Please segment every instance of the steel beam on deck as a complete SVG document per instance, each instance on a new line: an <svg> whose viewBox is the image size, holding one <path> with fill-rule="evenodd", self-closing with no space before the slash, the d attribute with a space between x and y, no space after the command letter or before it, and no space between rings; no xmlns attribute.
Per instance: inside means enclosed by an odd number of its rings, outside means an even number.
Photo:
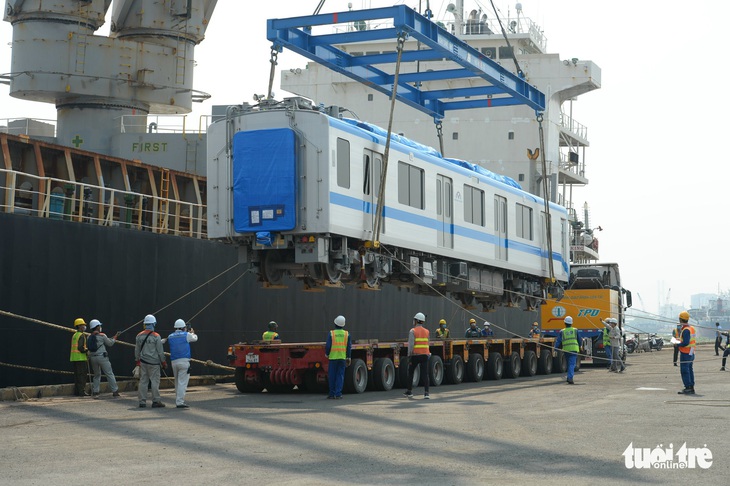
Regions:
<svg viewBox="0 0 730 486"><path fill-rule="evenodd" d="M335 46L379 40L396 39L402 33L419 41L422 49L416 51L403 51L401 64L422 61L447 59L461 67L428 72L400 71L396 99L437 119L443 119L445 111L487 107L510 106L524 104L539 112L545 111L545 95L522 78L510 72L461 40L405 5L391 7L323 14L282 19L268 19L267 24L267 36L276 51L286 48L387 95L392 95L395 76L376 68L378 64L396 64L397 52L362 56L354 56ZM311 27L342 24L365 25L360 22L375 21L392 21L392 27L313 36ZM482 80L488 85L465 88L428 91L422 88L425 81L471 78Z"/></svg>

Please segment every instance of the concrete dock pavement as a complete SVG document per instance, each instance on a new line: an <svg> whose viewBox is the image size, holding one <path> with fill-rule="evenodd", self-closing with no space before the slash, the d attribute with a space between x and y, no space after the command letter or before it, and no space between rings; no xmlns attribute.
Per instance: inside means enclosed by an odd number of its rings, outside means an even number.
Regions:
<svg viewBox="0 0 730 486"><path fill-rule="evenodd" d="M162 390L167 409L138 409L135 391L124 391L120 399L105 397L99 400L62 396L0 403L0 427L5 445L0 461L0 482L7 484L82 484L101 481L130 484L162 482L185 485L227 483L236 484L480 484L725 484L730 470L730 439L726 419L730 411L730 372L723 372L711 346L700 346L695 367L697 396L677 395L682 386L678 367L672 367L672 349L629 356L626 373L609 373L602 367L585 367L575 376L576 385L567 385L560 374L431 388L431 400L422 400L423 388L414 389L415 399L407 400L399 389L345 396L344 400L325 400L325 395L299 394L240 394L233 384L196 385L188 389L189 410L175 409L173 390ZM98 478L88 478L88 462L97 462Z"/></svg>

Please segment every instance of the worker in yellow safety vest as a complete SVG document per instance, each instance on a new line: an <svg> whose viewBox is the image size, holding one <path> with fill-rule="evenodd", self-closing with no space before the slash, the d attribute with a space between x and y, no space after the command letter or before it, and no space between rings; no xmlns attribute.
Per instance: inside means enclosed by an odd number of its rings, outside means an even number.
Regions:
<svg viewBox="0 0 730 486"><path fill-rule="evenodd" d="M696 339L696 333L694 327L689 324L690 314L686 311L682 311L679 315L679 321L682 326L680 335L682 339L678 345L680 355L680 368L684 389L677 393L680 394L694 395L695 391L694 387L695 383L693 368L693 362L695 357Z"/></svg>
<svg viewBox="0 0 730 486"><path fill-rule="evenodd" d="M612 361L612 350L610 338L610 331L608 327L604 327L603 332L603 344L604 350L606 354L606 358L608 363L607 368L611 369Z"/></svg>
<svg viewBox="0 0 730 486"><path fill-rule="evenodd" d="M437 337L442 338L449 338L450 336L450 332L448 328L447 329L447 324L445 319L441 319L439 322L439 327L436 331L436 333Z"/></svg>
<svg viewBox="0 0 730 486"><path fill-rule="evenodd" d="M580 349L578 342L578 333L576 329L572 327L573 321L572 316L566 316L564 319L565 328L559 333L554 346L559 349L562 345L562 349L566 357L567 365L567 384L574 384L573 380L577 355Z"/></svg>
<svg viewBox="0 0 730 486"><path fill-rule="evenodd" d="M329 391L328 399L342 399L342 391L344 383L345 368L351 364L351 342L349 332L344 330L346 320L344 316L340 315L334 319L334 324L335 328L329 333L325 347L325 353L327 354L329 362L328 369Z"/></svg>
<svg viewBox="0 0 730 486"><path fill-rule="evenodd" d="M424 399L429 399L429 359L430 355L429 340L429 330L422 326L425 322L425 315L419 311L414 317L414 327L410 329L408 341L408 376L404 395L408 398L413 398L412 387L413 389L413 375L416 366L420 366L420 371L424 386Z"/></svg>
<svg viewBox="0 0 730 486"><path fill-rule="evenodd" d="M271 340L280 340L280 337L277 331L279 325L274 321L270 321L268 325L268 331L264 332L262 336L262 340L270 341Z"/></svg>
<svg viewBox="0 0 730 486"><path fill-rule="evenodd" d="M85 329L86 331L86 323L83 318L78 318L73 322L76 329L71 341L71 345L70 360L72 364L75 382L74 391L74 396L91 396L86 390L88 379L88 362Z"/></svg>

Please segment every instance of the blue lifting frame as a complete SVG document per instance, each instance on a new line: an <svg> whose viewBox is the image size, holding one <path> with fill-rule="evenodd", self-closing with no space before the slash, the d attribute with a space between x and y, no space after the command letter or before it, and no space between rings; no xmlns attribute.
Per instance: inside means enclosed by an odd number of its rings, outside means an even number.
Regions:
<svg viewBox="0 0 730 486"><path fill-rule="evenodd" d="M439 120L444 118L445 111L479 108L518 105L525 104L541 114L545 109L545 95L522 78L512 73L425 17L404 5L390 7L267 20L267 39L273 43L272 50L279 52L286 48L391 97L395 76L374 67L379 64L396 64L397 52L372 55L354 56L334 46L377 40L397 39L402 33L421 42L421 51L402 51L401 68L407 63L418 61L435 61L445 59L453 61L459 67L437 71L417 72L399 72L396 99ZM365 21L392 19L393 27L313 36L311 27L342 24L365 25ZM441 90L422 90L423 82L439 80L468 78L484 80L487 85Z"/></svg>

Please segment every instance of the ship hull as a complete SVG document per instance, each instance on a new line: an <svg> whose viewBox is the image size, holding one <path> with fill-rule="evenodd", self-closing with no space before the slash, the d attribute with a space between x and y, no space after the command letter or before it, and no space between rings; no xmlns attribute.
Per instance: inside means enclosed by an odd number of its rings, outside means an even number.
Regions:
<svg viewBox="0 0 730 486"><path fill-rule="evenodd" d="M324 341L333 319L340 313L347 318L347 328L355 339L393 340L406 338L416 311L426 314L430 328L436 328L439 319L446 318L455 337L461 336L471 315L489 320L497 326L496 338L526 334L537 313L514 308L501 308L494 312L482 313L477 309L467 311L451 300L442 297L421 295L388 284L378 291L361 290L351 285L341 289L327 288L320 292L306 292L300 282L291 279L285 289L264 289L252 272L237 264L238 252L234 246L212 241L158 234L130 229L0 213L0 282L1 310L21 317L0 316L2 362L31 369L0 365L0 387L69 383L72 376L42 371L36 369L69 371L70 332L37 322L41 321L70 328L75 318L100 319L107 334L129 329L120 337L120 341L133 342L145 314L154 313L158 319L158 331L165 337L178 317L189 321L201 338L193 346L193 358L226 364L227 345L259 339L269 320L277 320L282 340L292 342ZM110 358L116 375L128 376L134 365L134 348L119 344L110 350ZM221 373L217 369L194 364L193 374Z"/></svg>

